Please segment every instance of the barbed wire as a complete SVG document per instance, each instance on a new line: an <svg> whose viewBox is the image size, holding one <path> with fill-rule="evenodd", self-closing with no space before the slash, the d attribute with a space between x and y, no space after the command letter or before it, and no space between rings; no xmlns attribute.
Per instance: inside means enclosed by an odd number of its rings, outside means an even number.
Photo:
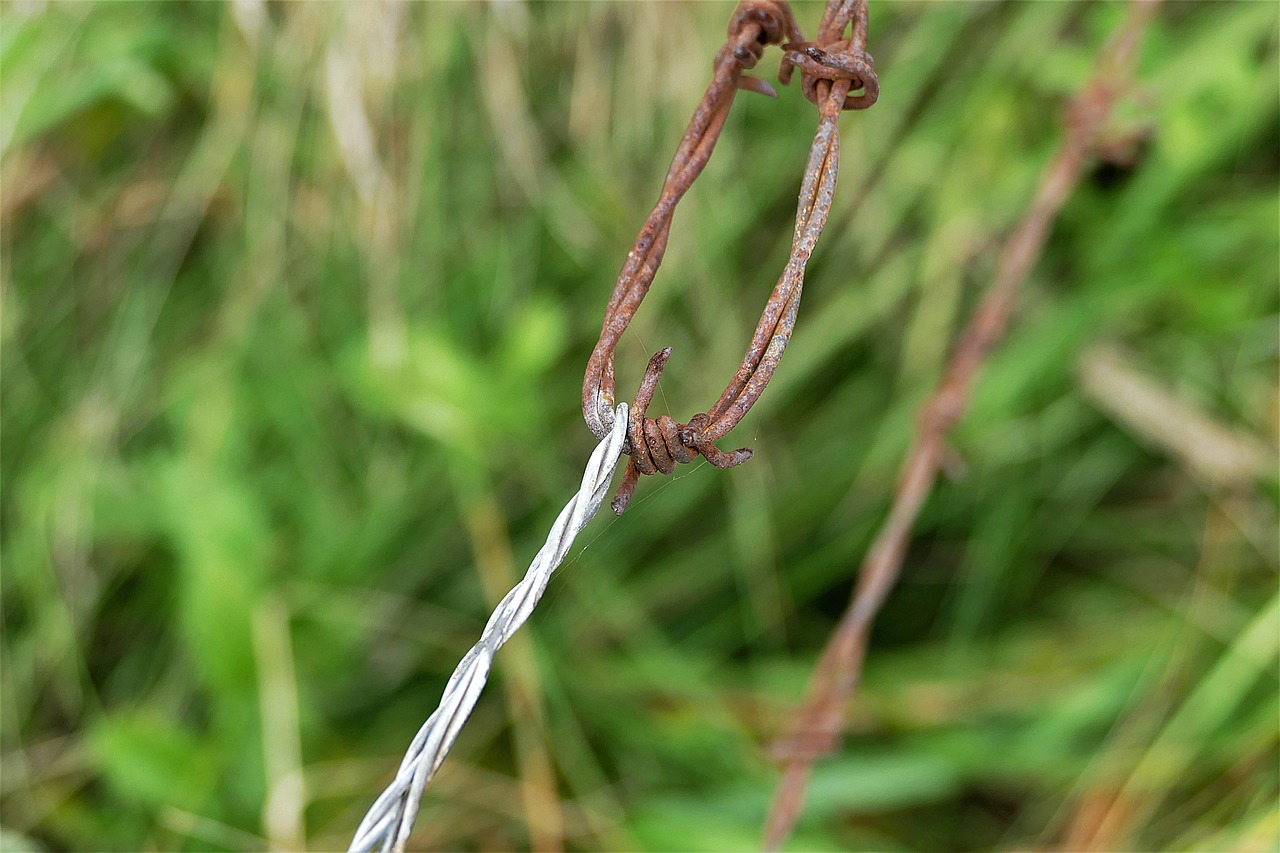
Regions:
<svg viewBox="0 0 1280 853"><path fill-rule="evenodd" d="M582 399L584 418L600 442L589 461L579 492L564 508L523 580L498 605L475 646L464 656L446 686L439 706L417 733L395 777L366 814L348 850L404 851L424 791L456 738L484 687L494 654L527 619L578 532L599 509L621 453L631 458L612 508L621 515L641 474L670 473L677 464L702 456L715 467L728 468L752 457L749 448L725 453L715 446L750 410L771 379L790 338L798 310L806 265L826 222L833 196L839 157L838 116L842 110L866 109L875 103L879 90L871 58L866 52L867 0L829 0L815 41L805 41L786 0L741 0L729 24L729 39L716 57L714 75L675 154L661 193L621 271L607 307L601 335L587 366ZM667 347L651 357L633 406L614 405L614 351L650 286L664 255L676 205L708 163L738 88L774 96L769 84L742 72L755 66L769 44L782 44L785 53L778 77L785 86L800 68L803 93L819 107L820 118L802 183L790 256L765 308L740 367L714 407L681 425L669 416L647 417L647 409L671 351Z"/></svg>
<svg viewBox="0 0 1280 853"><path fill-rule="evenodd" d="M484 687L495 652L525 623L579 532L596 513L603 502L624 447L629 419L627 403L617 405L612 429L604 435L588 461L578 493L563 508L521 582L514 587L495 608L475 646L466 653L448 681L439 704L415 736L393 780L367 812L350 845L349 851L403 851L410 835L425 787L429 784L456 739Z"/></svg>
<svg viewBox="0 0 1280 853"><path fill-rule="evenodd" d="M779 71L780 83L788 84L795 69L800 69L802 92L820 109L820 120L803 177L790 256L770 296L740 366L715 405L681 424L669 416L647 417L647 407L671 352L667 347L651 357L634 402L624 450L631 458L612 507L620 515L625 509L641 475L665 474L700 455L717 468L733 467L752 458L748 447L727 452L715 446L745 417L768 385L790 340L799 307L807 262L825 225L832 202L839 158L839 134L836 121L841 111L868 109L879 97L879 87L871 56L866 53L868 0L828 0L816 40L805 41L786 0L741 0L730 21L727 42L715 58L713 76L678 146L659 197L627 257L606 308L601 333L585 370L582 398L584 420L595 435L602 438L612 426L615 349L647 293L662 261L677 205L708 163L738 89L775 96L776 92L764 80L742 73L758 64L767 45L780 44L785 52Z"/></svg>

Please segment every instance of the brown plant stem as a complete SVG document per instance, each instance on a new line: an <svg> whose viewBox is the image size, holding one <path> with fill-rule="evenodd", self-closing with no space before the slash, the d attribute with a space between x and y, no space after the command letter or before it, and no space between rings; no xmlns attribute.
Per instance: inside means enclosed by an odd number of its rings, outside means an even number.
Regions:
<svg viewBox="0 0 1280 853"><path fill-rule="evenodd" d="M1019 288L1040 255L1057 214L1078 183L1119 96L1128 88L1139 39L1160 0L1133 0L1126 22L1100 53L1092 77L1067 105L1063 142L1041 176L1039 187L1026 213L1002 248L995 277L962 333L936 389L922 407L914 439L906 455L890 511L864 559L852 599L814 669L804 701L784 736L771 749L783 772L764 827L763 848L777 850L790 835L802 811L805 791L814 763L837 747L844 723L844 712L858 685L869 632L877 613L899 575L912 527L937 478L944 460L946 435L966 410L973 380L1007 326Z"/></svg>

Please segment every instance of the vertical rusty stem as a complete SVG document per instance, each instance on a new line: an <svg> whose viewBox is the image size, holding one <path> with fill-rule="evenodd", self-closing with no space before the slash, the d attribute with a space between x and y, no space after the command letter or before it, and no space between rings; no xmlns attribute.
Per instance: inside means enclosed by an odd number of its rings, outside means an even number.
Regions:
<svg viewBox="0 0 1280 853"><path fill-rule="evenodd" d="M890 511L863 561L853 596L812 674L805 701L791 719L786 735L773 746L783 772L764 829L763 847L776 850L788 839L803 809L804 792L815 761L835 750L843 727L845 709L857 689L868 636L875 617L899 575L913 525L940 472L948 431L963 416L975 377L1008 324L1018 290L1039 257L1056 216L1079 181L1091 151L1120 94L1129 87L1138 41L1160 0L1135 0L1123 27L1100 53L1092 76L1068 105L1063 141L1046 168L1028 210L1003 247L993 281L963 331L935 391L922 407L914 439L906 455Z"/></svg>

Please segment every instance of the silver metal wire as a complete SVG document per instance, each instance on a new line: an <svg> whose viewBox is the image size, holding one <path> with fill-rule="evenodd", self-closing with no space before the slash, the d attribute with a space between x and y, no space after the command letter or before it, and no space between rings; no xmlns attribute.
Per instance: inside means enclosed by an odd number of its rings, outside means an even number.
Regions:
<svg viewBox="0 0 1280 853"><path fill-rule="evenodd" d="M628 406L624 403L617 406L613 427L594 450L584 472L580 490L564 507L522 581L514 587L496 607L476 645L464 656L447 683L439 705L415 736L393 782L377 799L361 822L348 851L403 851L411 833L423 792L443 761L472 710L486 682L493 656L527 619L544 592L555 569L561 564L579 531L588 523L602 504L625 443L628 423Z"/></svg>

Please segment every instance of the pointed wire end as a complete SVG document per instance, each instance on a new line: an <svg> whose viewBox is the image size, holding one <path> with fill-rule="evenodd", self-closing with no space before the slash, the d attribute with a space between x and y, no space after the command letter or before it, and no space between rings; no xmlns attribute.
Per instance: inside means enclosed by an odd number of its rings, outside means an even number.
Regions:
<svg viewBox="0 0 1280 853"><path fill-rule="evenodd" d="M716 460L708 459L714 467L725 469L738 466L750 460L753 456L753 450L746 448L740 448L729 452L720 451Z"/></svg>
<svg viewBox="0 0 1280 853"><path fill-rule="evenodd" d="M633 461L629 461L623 479L615 496L610 505L616 516L621 516L627 509L639 479L639 472Z"/></svg>
<svg viewBox="0 0 1280 853"><path fill-rule="evenodd" d="M736 86L741 90L757 93L772 98L778 98L777 91L764 79L748 75L741 75Z"/></svg>

